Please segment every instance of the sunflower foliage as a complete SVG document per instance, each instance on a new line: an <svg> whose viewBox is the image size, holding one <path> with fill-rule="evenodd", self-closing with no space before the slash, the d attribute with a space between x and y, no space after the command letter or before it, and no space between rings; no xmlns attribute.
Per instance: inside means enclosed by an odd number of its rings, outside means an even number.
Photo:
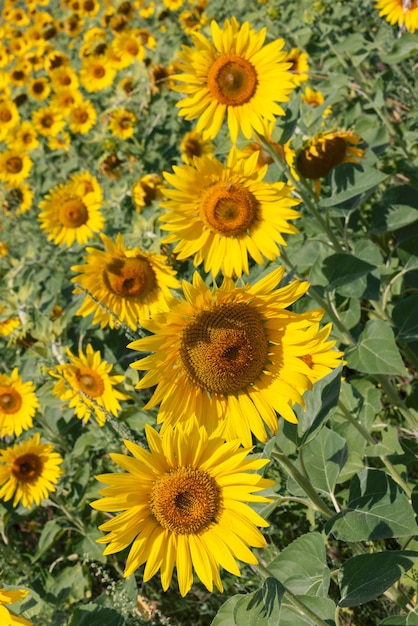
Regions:
<svg viewBox="0 0 418 626"><path fill-rule="evenodd" d="M418 154L417 99L418 7L416 1L251 0L226 3L216 0L4 0L0 11L0 623L42 626L164 625L231 626L328 626L411 625L417 622L418 538L417 526L418 338Z"/></svg>

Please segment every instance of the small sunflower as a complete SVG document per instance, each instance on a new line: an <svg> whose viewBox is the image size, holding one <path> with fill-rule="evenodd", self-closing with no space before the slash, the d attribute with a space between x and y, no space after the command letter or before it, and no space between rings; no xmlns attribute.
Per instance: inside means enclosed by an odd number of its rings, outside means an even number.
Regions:
<svg viewBox="0 0 418 626"><path fill-rule="evenodd" d="M18 369L14 368L10 376L4 374L0 374L0 438L9 435L14 435L18 436L25 430L30 429L33 425L33 418L37 409L40 405L35 394L35 385L32 381L23 382L18 373Z"/></svg>
<svg viewBox="0 0 418 626"><path fill-rule="evenodd" d="M112 460L126 471L100 475L96 478L108 486L99 491L103 498L90 503L92 507L101 511L121 512L98 527L109 534L96 541L107 544L103 554L114 554L131 545L123 576L130 576L145 562L143 581L147 582L159 571L164 592L169 588L175 564L180 592L184 597L193 585L193 570L210 592L214 585L222 592L220 566L235 576L241 576L237 560L257 565L257 559L249 547L263 548L267 543L257 527L265 527L269 525L246 502L267 503L269 499L257 493L275 484L256 473L269 461L248 455L251 449L241 449L239 441L225 442L221 436L214 434L210 435L192 419L188 423L166 431L163 437L147 424L145 428L150 452L132 442L125 440L125 445L134 457L111 453Z"/></svg>
<svg viewBox="0 0 418 626"><path fill-rule="evenodd" d="M0 140L3 140L6 136L19 122L20 117L18 109L16 105L13 101L8 99L3 99L5 100L0 100Z"/></svg>
<svg viewBox="0 0 418 626"><path fill-rule="evenodd" d="M251 157L256 152L258 156L257 163L257 169L272 164L274 160L270 153L266 148L262 140L263 138L272 150L282 162L287 162L290 154L295 152L290 148L290 140L283 145L276 142L271 138L275 128L275 122L271 122L264 124L264 132L259 135L256 134L253 141L237 151L237 158L246 160Z"/></svg>
<svg viewBox="0 0 418 626"><path fill-rule="evenodd" d="M173 167L174 174L164 173L165 178L176 189L167 189L164 193L170 199L160 204L169 211L160 217L163 229L171 232L162 240L166 243L178 242L173 251L180 260L192 257L195 267L203 263L206 272L211 271L215 276L221 269L224 275L241 277L242 272L249 273L248 256L252 257L256 263L264 264L264 257L273 261L281 254L278 245L286 245L281 233L297 233L297 229L286 221L299 217L299 213L290 207L297 205L298 201L290 196L292 188L284 183L268 183L263 181L268 166L258 169L257 164L258 155L254 154L246 161L237 159L236 151L232 149L226 167L213 157L194 158L194 166Z"/></svg>
<svg viewBox="0 0 418 626"><path fill-rule="evenodd" d="M162 190L165 189L164 182L158 174L152 173L144 176L135 182L132 191L132 198L133 198L136 210L139 211L144 207L150 206L154 200L163 198Z"/></svg>
<svg viewBox="0 0 418 626"><path fill-rule="evenodd" d="M304 92L301 97L302 97L302 101L309 105L311 107L316 108L324 104L325 100L323 94L319 91L314 90L307 86ZM322 114L323 119L327 116L332 113L332 105L328 105Z"/></svg>
<svg viewBox="0 0 418 626"><path fill-rule="evenodd" d="M29 97L35 100L40 101L47 99L51 91L50 82L48 78L44 77L39 77L34 79L29 83L28 88L28 93Z"/></svg>
<svg viewBox="0 0 418 626"><path fill-rule="evenodd" d="M0 498L7 502L13 498L13 506L16 507L19 503L28 508L32 508L34 504L39 505L42 500L48 497L49 493L55 491L57 482L63 470L58 467L63 460L59 454L55 452L52 444L45 444L40 442L40 434L36 433L32 438L0 451Z"/></svg>
<svg viewBox="0 0 418 626"><path fill-rule="evenodd" d="M32 117L32 122L35 129L38 133L46 137L56 137L65 126L66 122L60 110L53 106L46 106L40 108L33 112Z"/></svg>
<svg viewBox="0 0 418 626"><path fill-rule="evenodd" d="M50 74L51 81L54 91L67 90L77 90L79 83L77 72L69 66L65 66L53 70Z"/></svg>
<svg viewBox="0 0 418 626"><path fill-rule="evenodd" d="M275 288L284 275L284 268L278 268L253 285L235 286L231 279L225 278L221 286L211 291L196 271L192 284L182 282L186 300L171 300L169 314L157 314L142 325L155 335L131 342L128 347L135 350L154 353L132 364L135 370L149 370L136 387L141 389L157 385L153 395L144 408L148 409L161 403L157 421L163 424L163 429L187 421L193 413L209 432L221 425L226 439L239 438L245 446L251 446L252 434L262 442L268 439L265 424L272 433L277 432L278 424L276 411L292 424L297 422L292 406L296 404L304 405L302 393L312 387L312 371L301 357L332 349L332 342L324 347L324 337L316 328L323 315L322 309L300 314L289 311L288 307L301 297L309 287L308 283L295 281L281 288ZM331 371L332 367L325 365L320 374Z"/></svg>
<svg viewBox="0 0 418 626"><path fill-rule="evenodd" d="M12 604L20 601L26 597L28 593L28 590L7 590L4 588L0 588L0 622L6 626L33 626L33 622L29 621L24 618L11 613L6 605Z"/></svg>
<svg viewBox="0 0 418 626"><path fill-rule="evenodd" d="M8 337L19 327L21 323L19 317L13 316L8 316L5 312L7 308L0 304L0 337Z"/></svg>
<svg viewBox="0 0 418 626"><path fill-rule="evenodd" d="M53 189L39 205L41 210L39 217L41 228L48 234L48 240L52 241L57 245L65 245L69 247L76 241L81 245L85 244L94 234L100 232L104 226L104 219L100 211L102 201L101 196L94 191L86 192L83 185L74 180L66 184L59 185Z"/></svg>
<svg viewBox="0 0 418 626"><path fill-rule="evenodd" d="M115 243L108 237L102 233L101 238L105 246L105 251L87 247L88 256L84 258L85 264L72 267L73 271L81 273L71 280L88 291L92 297L87 295L77 314L84 317L94 313L93 323L100 323L102 328L109 326L113 328L118 327L118 320L135 330L142 319L147 319L157 311L168 310L167 301L171 295L171 289L180 288L180 283L175 277L175 272L166 264L166 257L155 253L144 252L138 247L126 250L122 236L119 232ZM80 289L76 289L74 293L80 293Z"/></svg>
<svg viewBox="0 0 418 626"><path fill-rule="evenodd" d="M5 187L5 193L3 207L6 212L12 212L16 215L19 215L28 211L32 205L34 193L30 186L26 182L19 185L9 186Z"/></svg>
<svg viewBox="0 0 418 626"><path fill-rule="evenodd" d="M68 117L69 125L69 129L74 133L84 134L88 133L95 124L97 119L97 113L93 103L87 100L77 102L70 108Z"/></svg>
<svg viewBox="0 0 418 626"><path fill-rule="evenodd" d="M121 409L120 400L129 399L127 395L114 387L124 381L124 375L110 375L113 366L104 360L101 360L100 351L94 351L92 346L88 343L85 354L81 349L76 357L68 348L67 353L71 363L58 365L48 373L58 379L53 388L53 394L64 401L69 401L69 407L74 409L77 417L87 423L91 416L94 415L99 425L103 426L106 420L106 412L116 416Z"/></svg>
<svg viewBox="0 0 418 626"><path fill-rule="evenodd" d="M196 130L205 134L208 139L214 138L218 133L227 114L230 137L236 143L240 129L246 138L250 138L253 130L263 133L262 119L273 121L277 115L284 115L284 110L277 102L288 102L288 94L295 88L286 59L287 53L282 50L285 40L279 39L264 45L266 34L266 27L257 33L247 21L241 26L233 16L231 21L225 20L222 30L214 20L211 24L212 43L200 33L192 34L195 49L185 45L179 54L180 62L178 66L183 73L175 77L185 85L176 86L176 90L189 94L178 103L180 114L188 120L199 118Z"/></svg>
<svg viewBox="0 0 418 626"><path fill-rule="evenodd" d="M214 150L214 144L210 141L204 139L202 133L193 130L186 133L183 138L180 145L181 159L188 165L193 165L193 161L194 157L199 157L211 155Z"/></svg>
<svg viewBox="0 0 418 626"><path fill-rule="evenodd" d="M287 54L286 61L292 64L288 71L290 72L295 86L307 81L309 77L308 73L309 69L308 54L304 52L298 48L294 48L289 52Z"/></svg>
<svg viewBox="0 0 418 626"><path fill-rule="evenodd" d="M30 152L38 147L40 144L37 133L34 128L32 123L30 121L24 120L16 127L12 131L7 138L8 147L11 149L22 152Z"/></svg>
<svg viewBox="0 0 418 626"><path fill-rule="evenodd" d="M133 136L137 120L136 116L133 112L129 111L122 107L120 107L112 111L111 117L109 123L109 129L113 135L123 140L127 139Z"/></svg>
<svg viewBox="0 0 418 626"><path fill-rule="evenodd" d="M10 149L0 153L0 180L4 181L7 185L12 186L18 185L28 178L34 163L28 155L18 150Z"/></svg>
<svg viewBox="0 0 418 626"><path fill-rule="evenodd" d="M411 0L407 1L403 0L378 0L375 5L375 8L379 10L379 16L384 18L392 25L397 24L400 28L404 28L413 34L418 28L418 0Z"/></svg>
<svg viewBox="0 0 418 626"><path fill-rule="evenodd" d="M326 177L333 168L342 163L348 162L357 163L364 155L365 149L357 146L364 145L364 141L352 132L346 131L338 131L334 132L321 133L309 140L301 150L297 154L295 163L298 173L303 177L315 181L315 187L318 194L321 188L319 179Z"/></svg>
<svg viewBox="0 0 418 626"><path fill-rule="evenodd" d="M84 59L80 72L80 81L84 88L89 92L96 92L107 88L111 86L116 75L116 71L112 66L109 60L105 57L94 56Z"/></svg>
<svg viewBox="0 0 418 626"><path fill-rule="evenodd" d="M120 57L121 61L123 67L127 67L138 60L143 61L145 54L145 49L140 38L136 36L131 32L123 32L116 35L111 45L111 47L117 56Z"/></svg>

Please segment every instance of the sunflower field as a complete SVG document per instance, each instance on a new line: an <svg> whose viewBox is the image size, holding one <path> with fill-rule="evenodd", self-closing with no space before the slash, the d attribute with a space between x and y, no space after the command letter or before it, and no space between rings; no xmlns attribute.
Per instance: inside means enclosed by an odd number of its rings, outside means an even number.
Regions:
<svg viewBox="0 0 418 626"><path fill-rule="evenodd" d="M3 0L0 15L0 626L417 626L418 540L418 0L235 0Z"/></svg>

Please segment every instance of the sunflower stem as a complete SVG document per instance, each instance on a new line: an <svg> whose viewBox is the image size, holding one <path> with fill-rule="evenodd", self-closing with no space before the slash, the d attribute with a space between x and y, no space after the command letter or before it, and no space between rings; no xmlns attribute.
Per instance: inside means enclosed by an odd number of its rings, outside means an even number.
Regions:
<svg viewBox="0 0 418 626"><path fill-rule="evenodd" d="M389 377L385 375L378 375L374 375L374 379L379 383L394 406L398 408L399 411L405 419L411 429L415 432L418 430L418 422L414 415L408 408L403 401L399 395L398 391L391 381Z"/></svg>
<svg viewBox="0 0 418 626"><path fill-rule="evenodd" d="M285 593L292 604L299 612L302 615L304 615L312 620L316 626L328 626L328 624L320 617L310 609L292 592L284 584L279 581L283 588ZM271 573L267 567L260 563L253 568L258 572L260 576L266 579L271 578L278 580L275 575Z"/></svg>
<svg viewBox="0 0 418 626"><path fill-rule="evenodd" d="M335 514L326 504L318 494L307 477L303 475L286 455L279 448L276 443L271 455L278 463L299 485L305 492L310 499L316 510L322 514L324 518L329 519L335 515Z"/></svg>

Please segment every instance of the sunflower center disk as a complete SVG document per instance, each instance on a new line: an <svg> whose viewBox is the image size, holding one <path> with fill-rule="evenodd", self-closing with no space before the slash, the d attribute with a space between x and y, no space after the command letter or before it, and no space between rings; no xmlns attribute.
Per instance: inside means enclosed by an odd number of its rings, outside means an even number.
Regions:
<svg viewBox="0 0 418 626"><path fill-rule="evenodd" d="M150 508L153 514L162 527L176 534L198 534L210 526L215 520L221 509L221 491L213 477L203 469L188 467L180 467L169 472L156 481L152 489L150 501Z"/></svg>
<svg viewBox="0 0 418 626"><path fill-rule="evenodd" d="M104 281L109 290L118 296L126 298L143 298L147 296L156 288L157 284L155 273L149 262L142 258L135 257L131 258L114 258L111 262L107 264L103 274Z"/></svg>
<svg viewBox="0 0 418 626"><path fill-rule="evenodd" d="M12 466L11 471L16 480L23 482L34 482L42 472L43 466L42 458L32 453L27 453L15 459Z"/></svg>
<svg viewBox="0 0 418 626"><path fill-rule="evenodd" d="M18 157L12 157L7 160L6 164L6 168L9 173L18 173L22 170L23 166L22 158Z"/></svg>
<svg viewBox="0 0 418 626"><path fill-rule="evenodd" d="M81 198L77 197L69 197L64 200L59 209L59 220L64 227L71 228L78 228L87 222L88 218L88 213L87 208Z"/></svg>
<svg viewBox="0 0 418 626"><path fill-rule="evenodd" d="M188 377L192 383L211 393L230 394L244 389L254 383L261 373L267 361L268 355L268 342L261 318L257 311L243 303L232 303L215 306L212 310L199 313L184 329L181 343L180 356Z"/></svg>
<svg viewBox="0 0 418 626"><path fill-rule="evenodd" d="M332 168L343 162L346 151L346 143L344 139L340 137L335 137L316 143L312 151L313 146L308 147L301 152L297 159L297 167L302 176L309 179L317 179L326 176Z"/></svg>
<svg viewBox="0 0 418 626"><path fill-rule="evenodd" d="M22 405L22 399L20 395L13 389L6 388L8 389L0 390L0 412L8 414L12 414L18 412Z"/></svg>
<svg viewBox="0 0 418 626"><path fill-rule="evenodd" d="M209 90L214 98L223 104L231 106L238 106L247 103L254 95L256 91L258 82L256 70L252 64L247 60L235 55L226 55L218 58L213 64L208 73L207 84Z"/></svg>
<svg viewBox="0 0 418 626"><path fill-rule="evenodd" d="M87 369L82 369L77 372L76 376L78 383L80 389L89 396L93 398L102 395L104 391L104 386L102 378L98 375L95 371Z"/></svg>
<svg viewBox="0 0 418 626"><path fill-rule="evenodd" d="M200 212L201 218L209 229L216 233L226 236L238 236L246 234L257 220L258 216L258 203L255 197L246 187L239 185L235 185L222 182L213 185L206 190L201 199L200 204Z"/></svg>

